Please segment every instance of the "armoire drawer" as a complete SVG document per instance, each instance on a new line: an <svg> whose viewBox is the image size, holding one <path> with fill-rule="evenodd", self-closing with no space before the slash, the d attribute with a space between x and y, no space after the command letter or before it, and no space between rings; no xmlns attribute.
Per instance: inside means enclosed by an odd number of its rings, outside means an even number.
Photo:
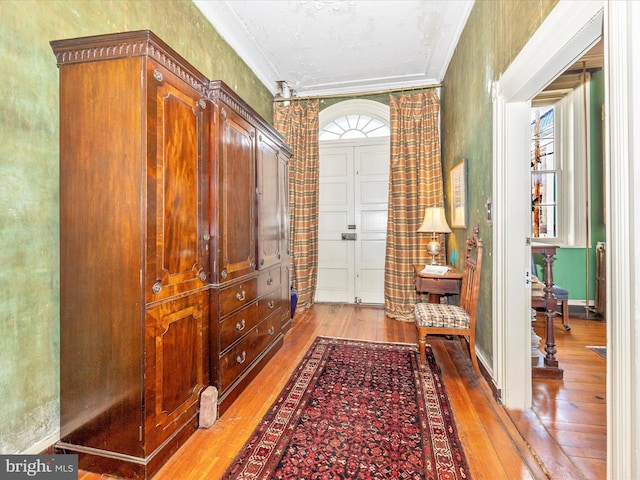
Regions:
<svg viewBox="0 0 640 480"><path fill-rule="evenodd" d="M273 268L265 272L261 272L258 277L258 297L262 296L268 292L279 287L281 283L281 270L279 266L277 268Z"/></svg>
<svg viewBox="0 0 640 480"><path fill-rule="evenodd" d="M280 308L281 304L280 294L280 290L278 289L259 299L257 303L258 305L258 316L261 318L266 318L273 314Z"/></svg>
<svg viewBox="0 0 640 480"><path fill-rule="evenodd" d="M250 303L256 299L257 287L257 278L253 278L247 281L235 284L220 291L220 318L224 317L230 313Z"/></svg>
<svg viewBox="0 0 640 480"><path fill-rule="evenodd" d="M277 316L273 316L262 322L244 337L243 339L221 356L220 360L221 372L221 391L225 392L234 382L263 352L267 347L281 335L281 329L279 325L280 320Z"/></svg>
<svg viewBox="0 0 640 480"><path fill-rule="evenodd" d="M235 313L230 315L221 321L220 326L220 350L224 352L230 345L253 329L259 322L262 317L258 316L258 307L257 302L253 302Z"/></svg>

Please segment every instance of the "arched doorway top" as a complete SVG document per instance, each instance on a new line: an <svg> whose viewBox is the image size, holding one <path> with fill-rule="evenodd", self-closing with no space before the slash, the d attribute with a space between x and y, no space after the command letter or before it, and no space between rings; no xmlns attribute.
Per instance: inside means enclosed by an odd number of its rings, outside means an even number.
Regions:
<svg viewBox="0 0 640 480"><path fill-rule="evenodd" d="M335 140L389 136L389 107L382 103L371 100L347 100L328 107L321 111L319 116L320 140Z"/></svg>

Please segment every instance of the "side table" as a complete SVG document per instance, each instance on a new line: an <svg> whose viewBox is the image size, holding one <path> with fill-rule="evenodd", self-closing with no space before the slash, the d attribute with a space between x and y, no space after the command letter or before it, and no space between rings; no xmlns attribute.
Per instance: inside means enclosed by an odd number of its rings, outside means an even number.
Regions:
<svg viewBox="0 0 640 480"><path fill-rule="evenodd" d="M415 285L416 291L419 295L424 294L428 294L428 299L429 303L440 303L441 296L454 295L460 294L462 279L462 273L454 267L450 267L449 271L443 275L422 273L424 265L414 265L415 279Z"/></svg>

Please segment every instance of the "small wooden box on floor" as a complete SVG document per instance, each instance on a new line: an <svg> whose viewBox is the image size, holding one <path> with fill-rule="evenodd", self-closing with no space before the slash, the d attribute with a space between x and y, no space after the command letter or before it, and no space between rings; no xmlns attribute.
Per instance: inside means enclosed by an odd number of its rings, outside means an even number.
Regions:
<svg viewBox="0 0 640 480"><path fill-rule="evenodd" d="M199 395L210 384L218 389L221 408L225 409L282 343L283 332L290 324L287 179L287 166L290 153L279 134L221 82L211 82L150 31L146 30L51 42L60 72L60 127L61 439L56 450L79 455L79 468L129 478L150 478L195 430L198 424Z"/></svg>

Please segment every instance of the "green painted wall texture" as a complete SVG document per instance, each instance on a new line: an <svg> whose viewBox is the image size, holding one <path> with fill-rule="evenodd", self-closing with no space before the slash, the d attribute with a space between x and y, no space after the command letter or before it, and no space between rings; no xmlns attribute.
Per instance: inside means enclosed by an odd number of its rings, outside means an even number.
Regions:
<svg viewBox="0 0 640 480"><path fill-rule="evenodd" d="M456 249L460 268L465 242L471 231L472 226L477 224L484 244L482 276L476 334L477 346L491 366L493 357L492 301L492 225L486 218L485 205L492 195L493 133L492 126L493 118L492 85L507 68L556 4L558 0L494 0L490 1L476 1L444 78L442 90L442 153L446 200L450 205L451 187L448 171L464 158L467 162L468 230L456 229L449 236L447 248L449 252Z"/></svg>
<svg viewBox="0 0 640 480"><path fill-rule="evenodd" d="M268 121L272 118L271 94L207 22L190 0L150 0L56 1L2 0L0 4L0 26L2 105L0 113L0 287L4 293L0 298L0 405L0 453L16 453L28 451L54 437L58 428L59 406L59 376L58 137L58 73L49 40L149 28L210 79L222 79ZM467 160L469 225L479 224L484 244L483 285L491 285L492 231L484 212L486 202L492 195L492 113L491 84L499 77L554 6L558 0L495 0L476 2L443 82L442 95L442 139L446 194L450 197L448 171L463 158ZM478 333L479 349L492 360L491 290L485 287L481 292ZM468 230L454 230L447 247L462 253Z"/></svg>
<svg viewBox="0 0 640 480"><path fill-rule="evenodd" d="M1 0L0 5L0 78L2 104L0 112L0 291L0 406L0 453L22 453L40 447L57 434L59 418L59 299L58 148L58 72L54 55L49 44L51 40L149 28L210 79L222 79L269 122L272 118L272 95L222 39L190 0L104 0L100 1L30 0Z"/></svg>

